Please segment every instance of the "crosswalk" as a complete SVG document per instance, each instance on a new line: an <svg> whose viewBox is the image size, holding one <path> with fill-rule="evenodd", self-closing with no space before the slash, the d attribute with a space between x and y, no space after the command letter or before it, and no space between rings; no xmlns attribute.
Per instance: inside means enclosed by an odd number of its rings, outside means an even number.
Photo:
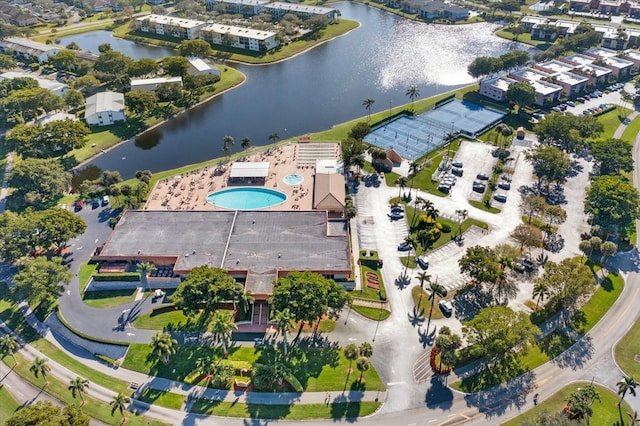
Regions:
<svg viewBox="0 0 640 426"><path fill-rule="evenodd" d="M419 383L427 381L433 374L430 364L430 351L426 350L414 363L413 368L413 377L415 382Z"/></svg>

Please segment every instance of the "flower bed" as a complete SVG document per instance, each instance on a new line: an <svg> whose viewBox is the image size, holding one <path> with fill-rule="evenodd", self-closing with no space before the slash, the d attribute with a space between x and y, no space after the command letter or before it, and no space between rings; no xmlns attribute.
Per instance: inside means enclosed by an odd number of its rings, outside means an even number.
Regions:
<svg viewBox="0 0 640 426"><path fill-rule="evenodd" d="M441 364L439 357L441 355L441 351L438 347L434 346L431 350L430 355L430 364L433 372L437 374L447 374L451 372L453 367L444 365Z"/></svg>

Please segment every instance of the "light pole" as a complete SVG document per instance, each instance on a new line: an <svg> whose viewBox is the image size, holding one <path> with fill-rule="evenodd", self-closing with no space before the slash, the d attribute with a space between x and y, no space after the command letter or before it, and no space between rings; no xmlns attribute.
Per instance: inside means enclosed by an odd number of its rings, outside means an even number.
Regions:
<svg viewBox="0 0 640 426"><path fill-rule="evenodd" d="M381 303L379 314L379 318L375 328L374 335L372 339L372 342L375 342L375 340L380 322L381 321L382 313L383 302L384 301L380 300L380 305Z"/></svg>

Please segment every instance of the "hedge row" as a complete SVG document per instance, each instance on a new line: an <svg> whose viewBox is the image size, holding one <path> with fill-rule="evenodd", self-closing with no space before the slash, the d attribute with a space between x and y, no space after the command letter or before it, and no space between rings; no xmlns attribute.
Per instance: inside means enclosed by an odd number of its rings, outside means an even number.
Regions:
<svg viewBox="0 0 640 426"><path fill-rule="evenodd" d="M126 272L122 273L97 273L92 276L95 281L126 281L131 282L140 281L141 277L139 272Z"/></svg>

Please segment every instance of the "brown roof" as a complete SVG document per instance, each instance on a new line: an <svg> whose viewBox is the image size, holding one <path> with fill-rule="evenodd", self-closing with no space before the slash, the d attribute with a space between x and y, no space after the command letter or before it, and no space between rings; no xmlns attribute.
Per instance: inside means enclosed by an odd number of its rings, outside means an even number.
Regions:
<svg viewBox="0 0 640 426"><path fill-rule="evenodd" d="M396 163L402 163L402 157L393 149L391 148L386 151L387 157L391 162Z"/></svg>
<svg viewBox="0 0 640 426"><path fill-rule="evenodd" d="M315 175L314 194L314 209L325 210L343 210L346 195L344 178L341 174L333 173L320 173Z"/></svg>

